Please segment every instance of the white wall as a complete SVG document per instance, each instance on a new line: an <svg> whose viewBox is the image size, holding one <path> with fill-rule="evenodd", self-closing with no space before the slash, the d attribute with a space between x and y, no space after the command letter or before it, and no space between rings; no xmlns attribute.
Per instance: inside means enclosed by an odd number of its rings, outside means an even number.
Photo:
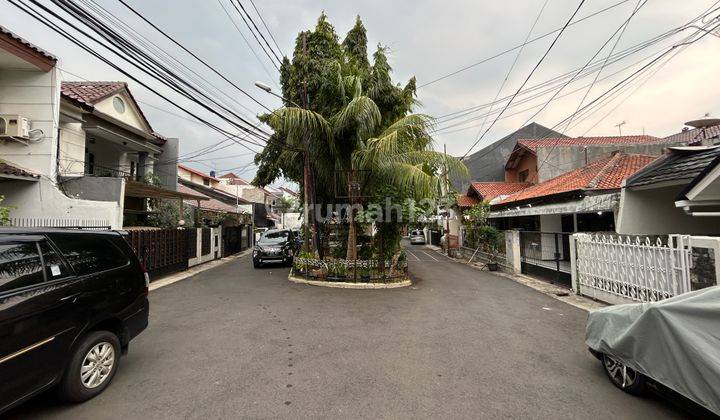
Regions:
<svg viewBox="0 0 720 420"><path fill-rule="evenodd" d="M54 178L56 173L56 144L59 114L59 81L56 68L46 72L35 70L24 70L0 69L0 114L22 115L30 120L30 129L41 129L44 135L37 141L27 146L10 140L0 140L0 156L9 162L32 172Z"/></svg>
<svg viewBox="0 0 720 420"><path fill-rule="evenodd" d="M0 195L6 196L2 204L11 207L10 219L34 220L42 224L49 225L51 221L64 220L72 220L72 223L61 223L71 225L84 224L82 221L95 225L102 224L110 225L112 229L122 229L122 205L117 202L94 201L70 198L62 193L50 180L44 178L37 182L21 181L0 182Z"/></svg>
<svg viewBox="0 0 720 420"><path fill-rule="evenodd" d="M83 176L85 163L85 133L82 128L82 124L78 122L62 122L60 125L60 143L59 176L74 177Z"/></svg>
<svg viewBox="0 0 720 420"><path fill-rule="evenodd" d="M562 216L559 214L553 214L551 215L540 215L540 230L543 232L562 232ZM541 234L541 258L544 260L555 260L555 235L551 234ZM562 256L563 253L563 242L561 237L558 237L557 250Z"/></svg>
<svg viewBox="0 0 720 420"><path fill-rule="evenodd" d="M622 190L619 214L617 220L617 232L621 234L646 235L663 235L676 233L681 234L712 235L720 234L720 217L695 217L686 215L682 209L675 207L675 200L679 192L683 189L684 185L633 191L626 188Z"/></svg>
<svg viewBox="0 0 720 420"><path fill-rule="evenodd" d="M143 121L129 96L123 93L118 93L120 94L113 95L93 105L96 110L143 131L147 131L150 129ZM125 110L122 114L115 110L113 103L115 97L121 98L125 105Z"/></svg>

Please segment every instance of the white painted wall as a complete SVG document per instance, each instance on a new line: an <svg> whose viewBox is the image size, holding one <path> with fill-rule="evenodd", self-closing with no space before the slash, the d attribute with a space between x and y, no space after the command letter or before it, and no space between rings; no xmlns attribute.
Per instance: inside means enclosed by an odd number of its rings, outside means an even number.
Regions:
<svg viewBox="0 0 720 420"><path fill-rule="evenodd" d="M0 114L22 115L30 120L30 129L40 129L44 133L41 138L27 146L10 140L0 140L0 156L9 162L29 171L55 179L56 171L56 158L57 154L56 145L59 115L59 80L56 68L46 73L38 70L12 69L0 69Z"/></svg>
<svg viewBox="0 0 720 420"><path fill-rule="evenodd" d="M644 235L688 234L703 235L713 235L720 234L720 217L695 217L686 215L682 209L675 207L675 200L679 192L683 189L684 185L633 191L627 188L623 189L621 195L620 210L617 220L617 232L621 234Z"/></svg>
<svg viewBox="0 0 720 420"><path fill-rule="evenodd" d="M41 223L47 224L53 220L91 221L94 226L104 221L114 229L122 229L122 208L121 203L75 199L64 195L49 179L43 178L39 182L17 181L0 182L0 195L6 196L3 204L11 207L10 219L33 219ZM75 225L76 221L69 224Z"/></svg>
<svg viewBox="0 0 720 420"><path fill-rule="evenodd" d="M77 122L62 122L60 125L60 142L59 175L66 177L76 177L83 176L84 172L86 143L85 142L85 133L82 128L82 124Z"/></svg>
<svg viewBox="0 0 720 420"><path fill-rule="evenodd" d="M540 230L543 232L562 232L562 216L559 214L554 214L550 215L540 215ZM551 234L541 234L541 258L544 260L553 260L555 257L555 235ZM558 237L557 252L563 254L563 242L561 237Z"/></svg>
<svg viewBox="0 0 720 420"><path fill-rule="evenodd" d="M128 95L122 93L118 93L107 98L93 105L96 110L134 127L144 131L148 131L151 129L144 122L140 116L139 111L133 104L133 102ZM119 113L114 107L113 102L115 97L119 97L125 104L125 110L123 113Z"/></svg>

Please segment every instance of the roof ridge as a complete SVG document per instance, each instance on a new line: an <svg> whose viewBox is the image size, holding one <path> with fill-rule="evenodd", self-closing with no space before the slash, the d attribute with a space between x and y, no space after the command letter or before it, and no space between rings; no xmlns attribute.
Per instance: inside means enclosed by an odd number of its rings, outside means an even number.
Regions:
<svg viewBox="0 0 720 420"><path fill-rule="evenodd" d="M611 156L608 160L593 178L587 185L586 187L592 189L596 188L605 175L610 172L615 170L619 165L624 156L627 156L621 152L615 154Z"/></svg>

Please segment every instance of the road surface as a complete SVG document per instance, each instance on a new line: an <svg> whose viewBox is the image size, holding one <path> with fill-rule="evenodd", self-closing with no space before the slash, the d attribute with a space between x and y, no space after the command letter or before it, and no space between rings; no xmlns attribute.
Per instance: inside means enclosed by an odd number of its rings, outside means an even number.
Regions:
<svg viewBox="0 0 720 420"><path fill-rule="evenodd" d="M425 247L410 247L408 257L415 286L394 290L356 290L332 289L288 283L286 267L252 269L249 256L204 272L189 279L151 292L151 325L131 345L111 386L99 397L80 405L65 405L44 394L9 413L11 418L238 418L242 417L403 418L630 418L658 420L685 416L681 411L656 398L635 398L615 389L606 378L599 362L586 351L583 342L586 313L510 280L458 264Z"/></svg>

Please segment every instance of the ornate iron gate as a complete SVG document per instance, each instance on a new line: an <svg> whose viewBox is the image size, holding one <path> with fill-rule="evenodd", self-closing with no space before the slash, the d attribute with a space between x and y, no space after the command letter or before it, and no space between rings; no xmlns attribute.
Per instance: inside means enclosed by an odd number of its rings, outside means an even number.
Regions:
<svg viewBox="0 0 720 420"><path fill-rule="evenodd" d="M691 247L686 236L672 235L666 245L659 237L654 241L647 237L624 237L608 235L575 234L576 250L576 274L579 293L613 303L620 303L627 299L635 301L646 302L663 300L691 290L690 271L692 264Z"/></svg>
<svg viewBox="0 0 720 420"><path fill-rule="evenodd" d="M521 268L522 273L538 276L559 284L571 286L571 272L569 240L572 233L556 232L520 231L520 246Z"/></svg>

